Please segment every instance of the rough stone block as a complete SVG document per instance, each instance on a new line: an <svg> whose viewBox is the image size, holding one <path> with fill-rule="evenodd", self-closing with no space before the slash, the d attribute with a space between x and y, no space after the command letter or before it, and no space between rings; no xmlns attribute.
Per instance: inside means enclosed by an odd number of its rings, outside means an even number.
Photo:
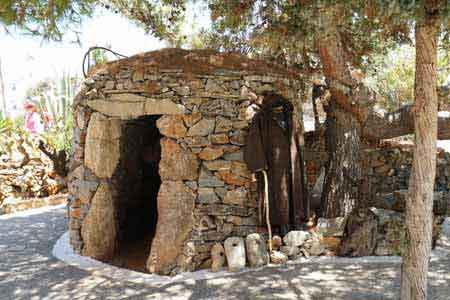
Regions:
<svg viewBox="0 0 450 300"><path fill-rule="evenodd" d="M174 267L178 257L183 250L183 246L193 228L194 221L193 214L196 196L188 187L184 185L182 181L163 181L160 188L158 196L158 225L156 233L152 243L151 252L147 262L147 268L152 273L164 274L165 275L169 274Z"/></svg>
<svg viewBox="0 0 450 300"><path fill-rule="evenodd" d="M233 205L244 206L246 202L247 198L247 193L246 189L242 188L238 188L238 189L228 191L225 196L223 200L224 203Z"/></svg>
<svg viewBox="0 0 450 300"><path fill-rule="evenodd" d="M171 139L164 138L160 140L161 146L161 160L159 164L159 173L162 180L170 180L174 181L185 180L193 180L197 179L198 175L199 162L195 154L193 154L190 150L186 149L187 150L182 149L181 146Z"/></svg>
<svg viewBox="0 0 450 300"><path fill-rule="evenodd" d="M102 261L108 261L112 259L115 251L117 235L116 224L115 218L116 214L112 193L108 183L102 183L93 197L89 211L83 222L81 234L84 242L83 254Z"/></svg>
<svg viewBox="0 0 450 300"><path fill-rule="evenodd" d="M272 253L270 253L270 259L273 264L284 264L286 263L288 259L287 255L281 252L277 251L272 251Z"/></svg>
<svg viewBox="0 0 450 300"><path fill-rule="evenodd" d="M223 151L221 148L213 147L205 147L199 154L199 158L203 160L209 161L214 160L219 158L223 155Z"/></svg>
<svg viewBox="0 0 450 300"><path fill-rule="evenodd" d="M85 149L85 165L94 172L94 174L100 178L110 178L116 169L120 155L120 146L119 139L121 132L121 122L117 119L109 119L98 113L93 113L88 126Z"/></svg>
<svg viewBox="0 0 450 300"><path fill-rule="evenodd" d="M211 249L211 255L212 263L211 268L213 272L217 272L222 268L225 263L225 250L223 246L219 243L215 243Z"/></svg>
<svg viewBox="0 0 450 300"><path fill-rule="evenodd" d="M213 119L203 119L188 129L187 136L206 136L213 132L215 124L215 120Z"/></svg>
<svg viewBox="0 0 450 300"><path fill-rule="evenodd" d="M198 193L197 202L200 203L205 204L212 203L216 203L220 202L220 201L219 197L215 193L213 188L200 188L198 189Z"/></svg>
<svg viewBox="0 0 450 300"><path fill-rule="evenodd" d="M246 263L246 253L245 248L244 239L240 237L230 237L225 240L224 244L225 252L229 270L232 271L237 271L245 267Z"/></svg>
<svg viewBox="0 0 450 300"><path fill-rule="evenodd" d="M177 139L184 137L186 134L187 130L185 126L183 121L183 117L179 115L167 115L160 117L157 121L157 126L161 134L165 136Z"/></svg>
<svg viewBox="0 0 450 300"><path fill-rule="evenodd" d="M246 243L246 251L249 264L250 267L259 267L268 264L269 260L269 257L266 245L266 241L264 239L259 233L254 233L247 236L245 241Z"/></svg>
<svg viewBox="0 0 450 300"><path fill-rule="evenodd" d="M304 243L308 238L310 234L309 232L305 231L291 231L287 233L283 238L284 243L289 246L294 246L298 247L303 245Z"/></svg>

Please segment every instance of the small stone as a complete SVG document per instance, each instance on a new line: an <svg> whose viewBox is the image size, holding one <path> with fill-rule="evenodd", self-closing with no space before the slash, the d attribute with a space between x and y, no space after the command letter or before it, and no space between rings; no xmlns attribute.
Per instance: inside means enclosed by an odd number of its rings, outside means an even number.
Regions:
<svg viewBox="0 0 450 300"><path fill-rule="evenodd" d="M279 250L283 243L283 242L280 236L276 235L272 237L272 246L273 250Z"/></svg>
<svg viewBox="0 0 450 300"><path fill-rule="evenodd" d="M99 184L97 181L83 181L78 188L77 193L77 195L80 199L82 203L89 203Z"/></svg>
<svg viewBox="0 0 450 300"><path fill-rule="evenodd" d="M374 170L375 172L382 175L383 174L387 174L390 170L391 169L390 165L381 165L383 166L375 167Z"/></svg>
<svg viewBox="0 0 450 300"><path fill-rule="evenodd" d="M198 185L196 181L186 181L185 184L187 186L192 190L195 191L198 189Z"/></svg>
<svg viewBox="0 0 450 300"><path fill-rule="evenodd" d="M336 218L319 218L317 222L317 231L325 237L334 236L342 236L344 231L345 223L345 218L343 217L338 217Z"/></svg>
<svg viewBox="0 0 450 300"><path fill-rule="evenodd" d="M222 160L214 160L210 161L207 161L203 162L203 165L209 170L213 171L224 170L228 170L230 169L232 165L230 161Z"/></svg>
<svg viewBox="0 0 450 300"><path fill-rule="evenodd" d="M214 191L214 189L212 188L199 188L198 191L197 203L207 204L212 203L216 203L220 202L220 200Z"/></svg>
<svg viewBox="0 0 450 300"><path fill-rule="evenodd" d="M218 195L221 200L223 200L225 196L228 191L226 188L222 187L216 187L215 190L216 194Z"/></svg>
<svg viewBox="0 0 450 300"><path fill-rule="evenodd" d="M284 253L277 251L272 251L272 253L270 253L270 259L273 264L284 264L287 262L288 258Z"/></svg>
<svg viewBox="0 0 450 300"><path fill-rule="evenodd" d="M181 87L176 87L172 88L176 93L182 96L188 96L190 93L190 88L187 86L183 86Z"/></svg>
<svg viewBox="0 0 450 300"><path fill-rule="evenodd" d="M70 210L70 218L82 219L81 218L81 213L80 208L74 208Z"/></svg>
<svg viewBox="0 0 450 300"><path fill-rule="evenodd" d="M247 165L246 163L235 161L234 160L231 164L231 169L233 173L241 177L250 179L251 177L251 172L248 170Z"/></svg>
<svg viewBox="0 0 450 300"><path fill-rule="evenodd" d="M247 127L248 127L248 122L244 120L240 121L233 122L233 125L232 125L234 129L243 129Z"/></svg>
<svg viewBox="0 0 450 300"><path fill-rule="evenodd" d="M191 127L197 123L197 122L201 120L202 117L200 113L196 112L192 112L194 113L188 115L184 115L183 117L185 124L187 127Z"/></svg>
<svg viewBox="0 0 450 300"><path fill-rule="evenodd" d="M203 160L209 161L214 160L221 157L223 155L223 151L221 148L205 147L199 154L199 158Z"/></svg>
<svg viewBox="0 0 450 300"><path fill-rule="evenodd" d="M184 138L184 140L189 147L202 147L210 145L210 143L207 138L208 137L200 136L195 136L193 137L188 137Z"/></svg>
<svg viewBox="0 0 450 300"><path fill-rule="evenodd" d="M290 231L284 236L283 240L286 245L291 246L296 246L298 247L303 245L310 235L310 233L306 231Z"/></svg>
<svg viewBox="0 0 450 300"><path fill-rule="evenodd" d="M259 267L264 265L268 265L269 257L267 250L265 241L260 234L254 233L247 236L245 241L246 243L246 248L247 256L249 263L249 267Z"/></svg>
<svg viewBox="0 0 450 300"><path fill-rule="evenodd" d="M105 85L104 89L107 90L113 90L115 86L115 82L113 81L107 81L105 84Z"/></svg>
<svg viewBox="0 0 450 300"><path fill-rule="evenodd" d="M209 63L215 66L222 66L224 61L224 57L217 55L211 55L209 58Z"/></svg>
<svg viewBox="0 0 450 300"><path fill-rule="evenodd" d="M225 154L227 154L237 152L241 149L241 147L234 145L229 144L227 145L222 145L221 147L223 150Z"/></svg>
<svg viewBox="0 0 450 300"><path fill-rule="evenodd" d="M230 271L237 271L245 267L246 261L246 254L245 250L244 239L240 237L230 237L225 240L224 245L226 257L228 265Z"/></svg>
<svg viewBox="0 0 450 300"><path fill-rule="evenodd" d="M230 140L230 141L232 144L241 146L245 145L246 135L247 134L243 132L245 131L238 130L231 135Z"/></svg>
<svg viewBox="0 0 450 300"><path fill-rule="evenodd" d="M299 247L295 246L281 246L280 249L280 251L289 257L291 257L299 254L300 252L300 251Z"/></svg>
<svg viewBox="0 0 450 300"><path fill-rule="evenodd" d="M272 91L274 90L274 87L273 86L269 84L264 84L266 85L263 85L255 89L255 91L257 94L261 94L265 92Z"/></svg>
<svg viewBox="0 0 450 300"><path fill-rule="evenodd" d="M237 188L239 189L232 190L227 192L223 200L224 203L233 205L244 206L246 202L247 198L247 191L243 188Z"/></svg>
<svg viewBox="0 0 450 300"><path fill-rule="evenodd" d="M225 263L225 250L223 246L219 243L215 243L211 249L211 254L212 264L211 266L212 272L217 272L222 268Z"/></svg>
<svg viewBox="0 0 450 300"><path fill-rule="evenodd" d="M215 133L225 133L231 130L232 128L233 123L229 119L222 117L217 117L216 120L216 124Z"/></svg>
<svg viewBox="0 0 450 300"><path fill-rule="evenodd" d="M231 185L244 186L249 180L246 178L242 177L237 174L233 173L229 170L221 170L216 173L216 176L222 180L226 183Z"/></svg>
<svg viewBox="0 0 450 300"><path fill-rule="evenodd" d="M135 81L143 81L144 79L144 70L142 69L136 69L133 74L132 80Z"/></svg>
<svg viewBox="0 0 450 300"><path fill-rule="evenodd" d="M162 88L158 81L155 81L149 80L145 87L145 91L149 94L156 94L162 92Z"/></svg>
<svg viewBox="0 0 450 300"><path fill-rule="evenodd" d="M190 128L187 133L187 136L206 136L213 132L215 124L215 120L203 119L197 123Z"/></svg>
<svg viewBox="0 0 450 300"><path fill-rule="evenodd" d="M210 171L205 168L202 168L200 172L199 181L198 180L199 186L200 187L222 187L225 185L223 181L222 181L211 173Z"/></svg>
<svg viewBox="0 0 450 300"><path fill-rule="evenodd" d="M229 153L225 153L223 157L224 157L224 159L231 161L242 161L244 160L243 151L239 151L237 152Z"/></svg>
<svg viewBox="0 0 450 300"><path fill-rule="evenodd" d="M200 220L198 225L198 229L201 231L209 230L213 229L217 227L212 218L208 216L203 216Z"/></svg>
<svg viewBox="0 0 450 300"><path fill-rule="evenodd" d="M157 126L161 134L165 136L177 139L182 138L186 135L187 130L185 126L184 127L183 117L179 115L167 115L160 117L157 121Z"/></svg>
<svg viewBox="0 0 450 300"><path fill-rule="evenodd" d="M212 93L218 92L219 93L224 91L224 90L216 81L212 79L208 79L206 84L205 87L205 91Z"/></svg>
<svg viewBox="0 0 450 300"><path fill-rule="evenodd" d="M211 136L211 142L214 144L225 144L229 143L229 139L227 135L225 134L214 134L212 135Z"/></svg>
<svg viewBox="0 0 450 300"><path fill-rule="evenodd" d="M305 248L311 256L318 256L325 252L325 247L322 243L323 237L315 232L311 232L309 239L304 243L303 248Z"/></svg>

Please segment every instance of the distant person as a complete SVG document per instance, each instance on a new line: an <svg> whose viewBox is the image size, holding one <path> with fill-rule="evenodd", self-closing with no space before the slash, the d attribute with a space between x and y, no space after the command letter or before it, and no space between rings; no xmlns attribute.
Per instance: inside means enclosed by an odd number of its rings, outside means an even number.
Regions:
<svg viewBox="0 0 450 300"><path fill-rule="evenodd" d="M43 132L44 131L44 127L39 114L37 108L35 104L29 101L28 101L24 103L25 117L25 130L31 134L32 135L37 135Z"/></svg>

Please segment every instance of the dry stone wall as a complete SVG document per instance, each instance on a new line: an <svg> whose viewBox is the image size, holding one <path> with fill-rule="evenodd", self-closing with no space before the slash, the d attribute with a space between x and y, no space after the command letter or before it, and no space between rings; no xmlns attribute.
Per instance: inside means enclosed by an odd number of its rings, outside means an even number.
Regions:
<svg viewBox="0 0 450 300"><path fill-rule="evenodd" d="M374 146L366 145L362 151L362 177L364 180L363 192L369 205L379 202L379 196L399 191L403 191L408 189L408 183L412 165L413 157L412 145L405 143L385 142L378 146ZM305 135L305 165L309 190L314 192L314 187L324 168L327 160L327 153L325 148L323 132L307 132ZM450 153L440 149L437 154L437 162L435 186L435 191L450 193Z"/></svg>
<svg viewBox="0 0 450 300"><path fill-rule="evenodd" d="M259 230L256 209L256 183L243 161L243 149L249 123L257 108L255 96L265 91L272 91L282 94L296 106L295 117L301 127L301 106L299 102L301 83L289 71L234 55L203 51L186 51L169 49L149 53L101 66L92 72L74 101L75 126L69 180L70 204L70 243L77 252L99 259L108 260L117 248L117 220L111 220L117 215L118 187L114 186L114 178L120 170L120 141L125 122L147 115L161 115L157 122L157 127L162 135L159 171L162 182L158 196L158 222L147 264L148 271L163 274L172 274L211 266L211 249L214 244L232 236L244 237ZM104 247L99 248L99 241Z"/></svg>

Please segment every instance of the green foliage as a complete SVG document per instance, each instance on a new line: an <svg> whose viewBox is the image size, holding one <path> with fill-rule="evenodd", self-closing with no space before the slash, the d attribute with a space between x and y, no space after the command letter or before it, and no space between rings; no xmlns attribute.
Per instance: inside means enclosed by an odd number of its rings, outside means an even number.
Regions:
<svg viewBox="0 0 450 300"><path fill-rule="evenodd" d="M174 42L177 34L177 24L184 18L185 6L184 1L178 0L66 0L2 0L0 3L0 24L3 24L7 30L11 28L16 28L27 34L40 36L47 40L53 40L60 41L66 32L72 32L77 33L77 28L81 23L84 17L91 17L95 8L103 8L111 11L115 13L120 13L159 38Z"/></svg>
<svg viewBox="0 0 450 300"><path fill-rule="evenodd" d="M71 153L72 140L73 130L73 118L71 113L68 114L66 122L64 123L60 121L56 122L55 125L43 134L42 133L42 137L47 145L54 149L58 151L63 149L67 153L68 157Z"/></svg>
<svg viewBox="0 0 450 300"><path fill-rule="evenodd" d="M376 91L377 97L377 103L383 108L389 111L397 110L402 105L412 103L414 98L415 62L415 51L414 47L407 45L394 48L385 55L383 54L373 55L372 63L367 69L366 84ZM445 84L450 75L450 69L449 56L447 52L441 50L438 54L438 87Z"/></svg>
<svg viewBox="0 0 450 300"><path fill-rule="evenodd" d="M6 134L11 131L14 125L13 121L9 118L6 118L0 117L0 134Z"/></svg>
<svg viewBox="0 0 450 300"><path fill-rule="evenodd" d="M14 148L15 144L19 137L24 137L25 139L29 139L29 137L24 131L23 127L24 123L24 117L19 117L15 119L0 117L0 153L6 153L11 154Z"/></svg>
<svg viewBox="0 0 450 300"><path fill-rule="evenodd" d="M91 16L94 5L100 1L92 0L29 0L25 1L17 0L2 0L0 3L0 24L4 24L6 28L17 28L28 34L44 37L44 39L61 40L64 33L68 31L76 31L75 26L81 23L83 16Z"/></svg>
<svg viewBox="0 0 450 300"><path fill-rule="evenodd" d="M374 55L372 65L368 69L366 82L372 89L376 91L377 97L377 103L382 107L390 111L396 110L403 104L413 103L414 95L415 61L415 51L413 46L405 45L394 49L386 55Z"/></svg>

